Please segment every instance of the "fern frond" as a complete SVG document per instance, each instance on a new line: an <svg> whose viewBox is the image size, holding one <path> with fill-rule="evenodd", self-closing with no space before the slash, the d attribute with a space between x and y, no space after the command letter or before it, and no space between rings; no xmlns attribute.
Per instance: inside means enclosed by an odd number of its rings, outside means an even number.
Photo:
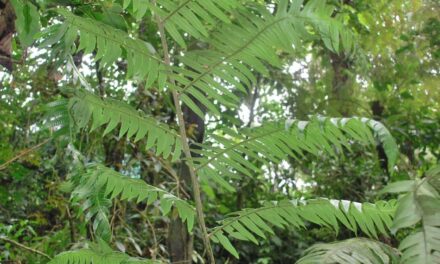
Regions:
<svg viewBox="0 0 440 264"><path fill-rule="evenodd" d="M440 179L440 166L436 166L428 171L425 178L398 182L390 184L382 192L396 193L407 192L398 199L398 205L394 219L392 229L395 232L403 228L408 228L420 224L417 231L403 239L399 245L399 249L402 253L401 264L416 264L440 263L440 195L437 183Z"/></svg>
<svg viewBox="0 0 440 264"><path fill-rule="evenodd" d="M279 68L283 65L277 54L280 50L291 52L296 47L300 47L303 40L319 37L323 39L327 47L338 53L341 44L349 54L352 50L353 44L350 32L344 29L338 19L332 17L333 8L324 1L318 0L308 1L302 9L302 1L295 1L289 5L289 1L282 0L276 9L276 14L271 14L267 9L257 6L253 8L240 8L234 15L234 23L225 23L209 36L209 50L194 51L188 52L177 59L188 67L174 67L173 79L177 81L176 89L181 89L181 93L194 95L200 93L208 98L202 104L214 113L218 113L210 102L216 99L220 104L230 105L231 100L236 101L236 97L228 87L234 87L246 93L245 85L253 82L255 78L252 73L251 69L265 75L269 74L265 63ZM190 98L184 96L182 100L197 113L203 113L200 109L196 109ZM311 25L314 31L308 30Z"/></svg>
<svg viewBox="0 0 440 264"><path fill-rule="evenodd" d="M194 208L185 201L161 189L146 183L143 180L130 178L102 165L96 164L92 164L87 167L86 173L80 176L81 180L72 194L75 198L87 200L82 204L82 209L86 211L86 215L88 219L94 218L94 229L99 231L99 227L107 225L106 213L101 212L106 209L101 209L102 206L109 207L111 203L102 204L106 202L106 199L112 199L119 195L121 200L132 200L138 203L143 201L149 204L159 201L161 210L164 215L168 215L173 205L177 210L177 212L182 221L187 223L188 230L191 231L194 225L195 213ZM96 193L102 193L101 199L95 200Z"/></svg>
<svg viewBox="0 0 440 264"><path fill-rule="evenodd" d="M305 251L304 256L295 263L300 264L314 264L318 263L327 264L332 264L334 263L343 264L398 264L399 255L397 251L386 244L373 240L362 238L355 238L337 242L314 245Z"/></svg>
<svg viewBox="0 0 440 264"><path fill-rule="evenodd" d="M167 70L165 66L157 55L153 46L145 41L131 37L128 33L105 24L99 21L74 15L69 11L65 9L58 9L57 12L64 17L64 23L60 25L55 25L49 30L50 34L42 45L50 45L62 40L64 45L69 52L73 52L84 51L85 54L91 54L96 50L95 60L100 60L100 65L104 67L113 63L120 58L126 58L127 64L127 77L142 80L146 80L146 87L150 87L156 81L159 88L163 88L165 85ZM79 46L72 48L79 34Z"/></svg>
<svg viewBox="0 0 440 264"><path fill-rule="evenodd" d="M89 127L90 132L101 126L106 125L103 136L119 127L119 137L126 135L128 139L134 137L134 142L146 137L147 141L146 145L147 149L154 148L155 155L167 158L172 154L172 160L174 161L180 158L181 150L181 143L179 134L168 126L159 122L154 118L146 116L139 111L134 110L131 106L117 100L109 99L105 100L86 91L77 91L75 95L70 98L66 107L71 117L72 123L77 129Z"/></svg>
<svg viewBox="0 0 440 264"><path fill-rule="evenodd" d="M186 44L181 32L184 32L198 39L203 39L208 37L209 30L216 25L218 21L230 23L230 12L234 9L242 5L239 1L233 0L219 0L215 1L211 0L157 0L155 5L151 4L148 0L125 0L123 6L124 9L133 11L135 18L139 20L145 15L147 9L151 9L154 13L160 16L167 32L181 46L186 48Z"/></svg>
<svg viewBox="0 0 440 264"><path fill-rule="evenodd" d="M158 14L161 17L167 31L172 38L182 47L186 48L185 42L180 31L187 33L198 39L207 39L209 29L216 25L219 20L229 24L230 20L229 15L232 10L241 5L238 1L232 0L219 0L215 1L211 0L182 0L178 1L162 0L158 0L156 9L153 5L154 12Z"/></svg>
<svg viewBox="0 0 440 264"><path fill-rule="evenodd" d="M244 175L251 176L260 170L249 159L257 160L264 164L270 162L279 163L288 156L298 159L306 153L317 155L321 153L337 156L343 153L343 147L350 149L350 141L354 140L366 144L375 144L374 138L384 145L386 155L387 155L390 169L393 168L397 157L398 149L394 139L385 126L374 120L363 118L333 118L315 117L308 121L300 121L296 120L284 123L273 123L265 124L259 127L237 131L229 129L223 132L227 136L222 136L213 134L201 148L201 158L196 159L196 168L202 180L213 181L228 189L232 190L226 179L237 177L234 172L239 172Z"/></svg>
<svg viewBox="0 0 440 264"><path fill-rule="evenodd" d="M91 244L90 249L82 249L71 251L67 251L59 254L52 259L48 264L158 264L161 262L150 260L131 257L121 252L117 252L112 250L109 246L102 241L99 241L99 244Z"/></svg>
<svg viewBox="0 0 440 264"><path fill-rule="evenodd" d="M68 101L67 99L61 99L56 101L48 103L44 109L45 115L43 119L43 123L44 127L49 129L50 131L54 133L53 136L58 136L67 134L70 126L70 121L67 107Z"/></svg>
<svg viewBox="0 0 440 264"><path fill-rule="evenodd" d="M238 257L238 253L232 245L226 235L240 240L251 241L258 244L257 236L265 239L265 231L274 234L270 224L280 228L292 227L299 228L304 228L308 222L322 226L333 228L337 233L339 229L339 225L342 225L356 233L360 230L368 236L377 238L378 233L387 235L392 223L392 219L395 209L395 204L393 201L387 202L382 201L375 204L367 203L360 204L355 202L322 199L308 201L296 200L291 201L286 200L266 205L260 208L252 209L246 209L232 214L233 216L227 218L221 222L221 226L214 228L210 235L213 241L220 244L233 255Z"/></svg>

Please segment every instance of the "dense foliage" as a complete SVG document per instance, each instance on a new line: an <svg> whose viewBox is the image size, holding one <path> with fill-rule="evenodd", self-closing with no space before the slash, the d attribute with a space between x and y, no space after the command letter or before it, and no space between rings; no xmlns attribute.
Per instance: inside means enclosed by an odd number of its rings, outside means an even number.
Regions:
<svg viewBox="0 0 440 264"><path fill-rule="evenodd" d="M89 0L0 0L0 238L0 263L49 263L53 264L108 263L440 263L440 4L435 0L350 1L322 0Z"/></svg>

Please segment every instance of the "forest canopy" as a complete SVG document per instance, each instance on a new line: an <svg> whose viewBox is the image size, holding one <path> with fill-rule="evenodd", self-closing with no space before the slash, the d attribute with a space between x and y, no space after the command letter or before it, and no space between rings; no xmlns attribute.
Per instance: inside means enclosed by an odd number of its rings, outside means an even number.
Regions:
<svg viewBox="0 0 440 264"><path fill-rule="evenodd" d="M436 0L273 0L0 0L0 263L58 264L199 263L250 263L431 264L440 262L440 3Z"/></svg>

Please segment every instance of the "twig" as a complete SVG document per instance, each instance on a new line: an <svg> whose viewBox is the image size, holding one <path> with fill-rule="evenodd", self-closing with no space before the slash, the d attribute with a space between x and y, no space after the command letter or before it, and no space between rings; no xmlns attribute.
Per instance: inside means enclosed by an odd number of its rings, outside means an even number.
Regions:
<svg viewBox="0 0 440 264"><path fill-rule="evenodd" d="M142 212L139 212L141 216L143 216L145 220L146 221L148 226L150 227L153 238L153 243L154 245L152 250L151 255L152 260L156 260L158 251L159 248L157 239L154 226L152 224L149 220L147 216L143 215ZM145 212L147 210L148 206L145 208Z"/></svg>
<svg viewBox="0 0 440 264"><path fill-rule="evenodd" d="M178 93L173 89L172 94L176 110L176 115L178 119L179 128L180 132L182 147L184 153L186 158L186 162L191 176L192 186L196 208L197 216L199 225L202 232L202 236L204 244L205 249L208 254L209 261L211 264L215 264L215 260L208 235L203 212L203 205L202 205L200 188L193 161L192 160L190 149L188 143L185 126L185 123L181 106L180 101L180 97ZM170 66L171 64L166 37L164 29L164 24L160 17L156 13L155 16L159 30L164 56L164 61L167 66ZM175 87L175 83L174 79L170 78L170 81ZM155 5L157 1L153 0L153 4Z"/></svg>
<svg viewBox="0 0 440 264"><path fill-rule="evenodd" d="M37 149L51 140L51 138L49 138L38 144L28 149L22 150L19 154L1 165L0 166L0 170L4 170L8 165L20 158L24 156Z"/></svg>
<svg viewBox="0 0 440 264"><path fill-rule="evenodd" d="M69 224L70 233L71 239L71 243L75 243L77 241L75 240L76 234L74 224L72 216L70 212L70 209L68 205L65 205L67 215Z"/></svg>
<svg viewBox="0 0 440 264"><path fill-rule="evenodd" d="M0 236L0 240L6 241L7 242L16 246L24 249L34 253L45 257L49 259L53 259L50 256L40 251L26 246L16 241L10 239L4 236Z"/></svg>

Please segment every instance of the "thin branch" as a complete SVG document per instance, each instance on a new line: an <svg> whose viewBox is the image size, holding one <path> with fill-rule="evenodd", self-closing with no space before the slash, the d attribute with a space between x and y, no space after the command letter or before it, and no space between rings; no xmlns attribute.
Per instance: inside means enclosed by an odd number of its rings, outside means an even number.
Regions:
<svg viewBox="0 0 440 264"><path fill-rule="evenodd" d="M14 240L12 240L4 236L0 236L0 240L2 240L8 243L12 244L16 246L24 249L31 252L45 257L51 260L52 258L48 255L43 252L40 251L29 247L22 244Z"/></svg>
<svg viewBox="0 0 440 264"><path fill-rule="evenodd" d="M50 137L42 142L28 149L27 149L20 151L18 155L7 161L1 165L0 166L0 171L6 169L9 164L10 164L24 156L34 151L43 145L47 143L52 139Z"/></svg>
<svg viewBox="0 0 440 264"><path fill-rule="evenodd" d="M199 184L191 154L186 133L185 123L178 93L173 89L172 94L176 110L176 115L178 119L179 126L182 146L186 159L187 166L188 166L191 178L194 197L199 225L202 232L202 236L205 248L208 254L209 261L211 264L215 264L215 260L211 246L205 222L203 211L203 207L201 199L201 193ZM164 27L164 23L156 13L155 16L159 30L162 45L164 54L164 60L166 65L170 67L171 63L168 48L168 44L166 38ZM175 86L175 80L170 78L170 82ZM157 5L155 0L153 0L153 4Z"/></svg>

